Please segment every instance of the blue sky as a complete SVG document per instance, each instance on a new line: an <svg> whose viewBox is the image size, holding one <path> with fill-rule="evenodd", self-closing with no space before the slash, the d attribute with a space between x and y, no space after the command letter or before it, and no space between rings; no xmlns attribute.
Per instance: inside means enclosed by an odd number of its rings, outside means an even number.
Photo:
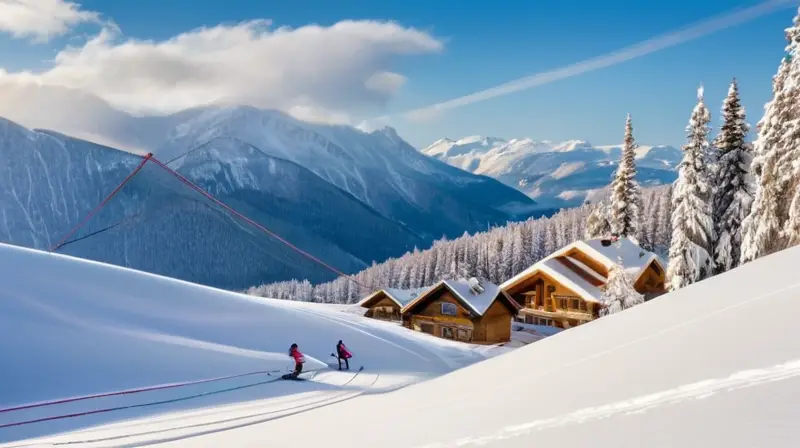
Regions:
<svg viewBox="0 0 800 448"><path fill-rule="evenodd" d="M163 40L198 27L261 18L271 19L275 25L297 27L313 23L328 26L346 19L390 20L430 33L445 44L441 52L392 59L390 68L409 79L386 103L386 108L369 111L375 116L400 113L461 96L542 71L550 70L613 51L731 10L760 3L752 0L719 0L655 2L651 0L502 1L430 1L412 0L379 2L360 0L280 2L256 2L245 0L141 0L131 1L83 0L82 8L98 12L117 23L127 38ZM737 77L750 122L754 126L771 94L771 80L786 46L782 30L790 25L795 11L791 5L747 23L630 61L538 87L450 110L435 119L419 122L396 117L390 122L413 145L424 146L442 137L456 138L473 134L555 140L584 139L596 144L620 143L626 112L633 115L636 139L643 144L681 144L698 85L704 85L715 128L719 126L719 110L731 78ZM48 69L55 54L67 45L80 45L87 34L98 32L93 24L78 25L74 32L46 43L36 43L0 34L0 66L8 71ZM368 118L362 109L359 118Z"/></svg>

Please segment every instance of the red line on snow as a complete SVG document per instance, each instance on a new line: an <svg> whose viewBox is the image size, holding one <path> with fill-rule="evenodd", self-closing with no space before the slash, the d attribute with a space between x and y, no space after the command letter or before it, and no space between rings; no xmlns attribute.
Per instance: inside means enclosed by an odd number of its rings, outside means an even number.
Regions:
<svg viewBox="0 0 800 448"><path fill-rule="evenodd" d="M256 371L240 374L236 374L219 377L176 383L171 383L126 390L94 394L81 396L41 402L0 409L0 413L4 413L9 412L41 407L74 402L92 399L107 397L133 394L151 391L168 389L193 385L201 384L254 375L271 373L276 371Z"/></svg>

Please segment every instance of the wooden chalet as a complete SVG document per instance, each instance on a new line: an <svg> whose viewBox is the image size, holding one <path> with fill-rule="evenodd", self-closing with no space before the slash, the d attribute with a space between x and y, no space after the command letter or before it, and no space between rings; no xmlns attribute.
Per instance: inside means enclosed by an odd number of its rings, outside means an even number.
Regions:
<svg viewBox="0 0 800 448"><path fill-rule="evenodd" d="M448 280L440 282L421 294L402 308L403 325L413 330L427 333L441 338L473 343L490 344L508 342L511 337L511 322L521 307L496 285L485 281L481 282L474 278L469 280Z"/></svg>
<svg viewBox="0 0 800 448"><path fill-rule="evenodd" d="M408 303L429 288L422 288L406 290L389 288L376 291L363 299L360 304L361 307L366 308L365 316L376 319L401 322L401 309Z"/></svg>
<svg viewBox="0 0 800 448"><path fill-rule="evenodd" d="M522 307L517 320L525 323L563 328L570 328L590 321L598 317L602 304L602 290L607 280L611 266L620 260L623 267L634 283L634 288L648 300L666 292L665 281L666 266L654 253L644 250L628 237L616 240L600 239L576 242L561 249L502 284L501 288Z"/></svg>

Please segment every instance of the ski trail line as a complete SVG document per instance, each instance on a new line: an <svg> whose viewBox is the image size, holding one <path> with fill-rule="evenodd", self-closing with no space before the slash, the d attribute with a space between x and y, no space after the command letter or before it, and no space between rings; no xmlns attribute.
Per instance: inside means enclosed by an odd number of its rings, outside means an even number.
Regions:
<svg viewBox="0 0 800 448"><path fill-rule="evenodd" d="M731 374L727 377L704 380L649 394L593 407L589 407L556 417L535 420L530 422L506 427L488 435L462 438L452 442L427 444L416 448L442 448L484 444L526 435L534 431L556 428L574 424L579 424L608 418L622 414L628 415L644 413L650 409L694 399L698 400L707 398L719 392L731 392L737 390L800 377L800 360L793 360L788 362L760 369L743 370Z"/></svg>
<svg viewBox="0 0 800 448"><path fill-rule="evenodd" d="M336 404L356 398L362 395L366 389L371 388L378 380L381 374L377 374L372 381L365 389L352 393L345 393L314 403L319 405L303 409L294 410L288 413L221 428L216 428L196 433L164 438L160 439L122 445L99 446L96 448L135 448L160 444L170 442L183 440L226 431L248 427L280 419ZM343 396L345 398L336 399ZM354 377L360 373L359 371Z"/></svg>

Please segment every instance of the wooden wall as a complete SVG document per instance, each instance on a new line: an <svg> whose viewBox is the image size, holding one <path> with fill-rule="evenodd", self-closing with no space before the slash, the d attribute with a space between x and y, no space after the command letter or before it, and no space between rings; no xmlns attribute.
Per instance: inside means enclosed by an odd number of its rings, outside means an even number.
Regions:
<svg viewBox="0 0 800 448"><path fill-rule="evenodd" d="M404 318L409 327L417 331L423 331L423 324L432 325L432 335L439 337L444 337L444 332L449 330L453 332L454 340L460 340L464 342L481 343L495 343L510 341L512 314L502 302L495 302L487 311L482 318L474 318L471 314L452 294L449 290L444 289L412 315ZM456 305L456 316L441 315L441 303L451 303ZM469 339L459 337L469 333Z"/></svg>
<svg viewBox="0 0 800 448"><path fill-rule="evenodd" d="M475 335L479 334L483 336L482 338L474 337L475 342L496 343L511 341L511 328L512 314L504 303L500 301L495 301L484 314L483 316L475 321Z"/></svg>
<svg viewBox="0 0 800 448"><path fill-rule="evenodd" d="M662 293L666 291L665 282L665 273L655 261L652 261L645 271L635 283L634 287L638 292L643 294L652 293Z"/></svg>
<svg viewBox="0 0 800 448"><path fill-rule="evenodd" d="M381 299L376 302L371 304L364 316L378 319L389 320L400 319L400 307L391 299L384 295Z"/></svg>

